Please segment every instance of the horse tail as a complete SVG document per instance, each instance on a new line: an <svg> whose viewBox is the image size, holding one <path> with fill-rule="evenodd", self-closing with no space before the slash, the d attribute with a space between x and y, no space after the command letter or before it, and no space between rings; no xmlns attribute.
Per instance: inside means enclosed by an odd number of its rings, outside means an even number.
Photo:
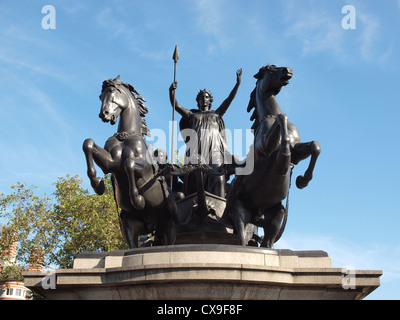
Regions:
<svg viewBox="0 0 400 320"><path fill-rule="evenodd" d="M274 242L276 243L281 237L285 229L287 221L289 205L289 190L288 193L286 200L286 204L284 214L283 221L281 225L280 229L276 237Z"/></svg>
<svg viewBox="0 0 400 320"><path fill-rule="evenodd" d="M286 202L284 214L283 221L281 225L281 227L276 237L274 242L276 243L281 237L285 229L287 221L288 216L289 204L289 195L291 183L290 183L286 199ZM290 176L290 182L293 171L293 169L291 169Z"/></svg>
<svg viewBox="0 0 400 320"><path fill-rule="evenodd" d="M111 179L113 191L114 199L115 201L116 211L118 218L119 227L124 240L125 240L126 243L129 243L129 239L127 237L125 231L124 233L123 223L121 215L123 212L120 208L118 202L119 195L118 197L119 189L118 184L116 178L111 173Z"/></svg>

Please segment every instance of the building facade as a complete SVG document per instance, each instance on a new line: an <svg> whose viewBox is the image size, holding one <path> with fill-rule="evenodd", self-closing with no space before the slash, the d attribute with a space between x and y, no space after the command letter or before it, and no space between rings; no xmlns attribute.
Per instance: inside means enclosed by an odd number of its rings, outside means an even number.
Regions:
<svg viewBox="0 0 400 320"><path fill-rule="evenodd" d="M25 287L23 281L20 281L11 276L5 276L8 267L19 268L23 268L16 263L16 258L18 242L14 240L11 245L5 250L1 253L0 258L0 300L27 300L30 295L30 290Z"/></svg>

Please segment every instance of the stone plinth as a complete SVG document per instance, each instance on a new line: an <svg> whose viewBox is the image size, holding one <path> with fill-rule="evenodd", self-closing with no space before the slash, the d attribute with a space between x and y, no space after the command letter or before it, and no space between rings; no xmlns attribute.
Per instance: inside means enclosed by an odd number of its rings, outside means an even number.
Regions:
<svg viewBox="0 0 400 320"><path fill-rule="evenodd" d="M332 268L331 260L325 251L314 251L271 250L262 248L227 245L198 244L154 247L104 253L82 253L77 256L72 269L60 269L50 274L39 272L24 272L25 286L40 293L49 299L143 299L147 300L168 299L256 299L282 300L287 299L338 299L347 300L362 299L379 286L382 271L360 270L348 270L340 268Z"/></svg>

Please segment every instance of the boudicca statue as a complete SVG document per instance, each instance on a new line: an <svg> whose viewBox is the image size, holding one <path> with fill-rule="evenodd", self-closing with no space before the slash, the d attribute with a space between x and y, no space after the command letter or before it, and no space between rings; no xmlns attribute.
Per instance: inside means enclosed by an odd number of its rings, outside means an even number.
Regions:
<svg viewBox="0 0 400 320"><path fill-rule="evenodd" d="M121 231L130 248L139 247L139 236L153 234L146 245L168 245L186 243L218 243L263 246L271 249L283 233L288 213L288 194L294 165L311 156L309 166L304 174L297 177L296 184L299 189L306 187L312 178L315 164L320 152L320 145L316 141L301 143L297 128L280 109L275 96L287 85L293 74L290 68L265 65L256 75L256 87L251 94L247 112L253 111L254 142L244 161L240 162L229 152L223 132L225 127L222 117L234 99L241 81L242 69L236 72L236 84L226 100L215 110L211 110L212 94L207 90L200 91L197 97L198 109L188 110L177 103L175 96L177 85L176 78L170 88L170 102L182 117L180 124L181 133L186 143L185 165L180 166L167 164L165 150L156 150L154 155L149 151L144 135L150 135L144 117L148 111L144 100L132 85L120 81L119 77L104 81L100 97L101 103L100 119L113 125L119 120L117 132L107 140L104 148L97 146L92 139L86 139L83 145L87 163L88 176L95 192L100 195L105 192L104 182L96 175L95 162L105 174L111 173L116 203L120 210ZM253 168L250 173L236 170L251 162ZM257 234L255 226L263 228L264 233L261 237ZM232 172L236 176L228 183ZM286 199L286 207L281 203Z"/></svg>
<svg viewBox="0 0 400 320"><path fill-rule="evenodd" d="M225 127L223 116L226 112L231 104L238 90L241 80L242 69L237 70L237 80L235 85L230 94L215 111L211 109L213 98L211 92L205 89L200 91L196 98L198 109L193 109L189 110L180 105L176 100L174 91L177 87L177 81L170 86L170 95L171 105L175 107L177 111L182 117L180 124L181 133L188 129L193 130L194 136L186 138L187 151L185 155L185 164L198 164L200 156L202 163L206 163L218 167L224 164L224 159L227 158L227 144L225 135L223 134ZM205 175L203 178L204 190L221 197L225 197L225 193L226 182L225 175ZM193 193L195 184L196 183L189 181L195 179L194 175L188 175L185 179L186 193ZM189 141L192 137L196 141Z"/></svg>

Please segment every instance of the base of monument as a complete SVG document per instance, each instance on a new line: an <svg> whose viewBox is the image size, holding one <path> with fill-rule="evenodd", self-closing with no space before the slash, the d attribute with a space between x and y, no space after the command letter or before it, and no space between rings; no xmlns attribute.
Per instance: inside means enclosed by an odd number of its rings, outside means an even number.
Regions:
<svg viewBox="0 0 400 320"><path fill-rule="evenodd" d="M230 230L226 232L188 232L177 234L175 244L178 245L186 244L190 243L195 244L213 244L217 243L221 245L222 244L227 244L236 245L238 241L237 239L237 235L232 232L229 232Z"/></svg>
<svg viewBox="0 0 400 320"><path fill-rule="evenodd" d="M362 299L378 287L382 271L370 270L349 270L342 268L332 268L331 260L325 251L305 251L275 250L253 247L244 247L232 245L198 244L142 248L104 253L81 253L75 258L73 269L59 269L52 273L37 272L33 271L23 273L26 287L38 292L48 299L67 299L148 300L191 299L285 300L298 299L317 300L334 299L347 300Z"/></svg>

